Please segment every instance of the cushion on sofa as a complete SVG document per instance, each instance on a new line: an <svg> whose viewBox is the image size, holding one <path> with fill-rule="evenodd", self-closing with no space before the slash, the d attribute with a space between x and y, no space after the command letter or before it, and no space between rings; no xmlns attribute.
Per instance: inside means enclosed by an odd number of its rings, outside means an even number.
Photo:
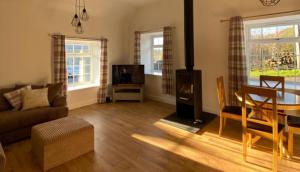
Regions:
<svg viewBox="0 0 300 172"><path fill-rule="evenodd" d="M33 90L35 89L39 89L47 87L48 89L48 100L50 104L53 104L53 99L54 101L55 97L60 96L60 94L62 90L62 85L64 84L60 83L53 83L49 84L45 85L47 86L41 85L31 85ZM15 87L15 89L18 89L23 87L27 85L21 84L17 84Z"/></svg>
<svg viewBox="0 0 300 172"><path fill-rule="evenodd" d="M22 90L21 93L22 97L22 101L23 105L22 110L27 110L41 107L45 107L49 106L48 95L48 88L41 88L43 89L27 90Z"/></svg>
<svg viewBox="0 0 300 172"><path fill-rule="evenodd" d="M68 108L66 107L43 107L45 108L40 108L24 111L6 111L0 112L0 134L3 133L22 128L24 128L52 120L66 116L67 116L68 112Z"/></svg>
<svg viewBox="0 0 300 172"><path fill-rule="evenodd" d="M13 108L4 96L4 94L9 92L14 91L14 88L2 88L4 89L0 89L0 111L12 110Z"/></svg>
<svg viewBox="0 0 300 172"><path fill-rule="evenodd" d="M15 87L15 89L19 89L24 87L28 85L31 85L31 88L34 89L38 89L45 88L45 86L43 85L38 85L24 84L16 84Z"/></svg>
<svg viewBox="0 0 300 172"><path fill-rule="evenodd" d="M29 85L27 86L26 86L17 90L15 90L11 92L6 93L5 92L4 97L7 99L11 106L13 106L14 110L19 110L22 106L22 97L21 93L23 90L27 90L31 89L31 86Z"/></svg>

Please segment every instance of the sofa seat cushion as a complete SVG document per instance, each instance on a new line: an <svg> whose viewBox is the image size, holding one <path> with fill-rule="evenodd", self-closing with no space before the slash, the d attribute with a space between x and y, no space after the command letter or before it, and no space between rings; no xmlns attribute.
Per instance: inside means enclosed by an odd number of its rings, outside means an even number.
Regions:
<svg viewBox="0 0 300 172"><path fill-rule="evenodd" d="M56 119L67 115L68 108L66 107L46 107L42 108L39 108L30 110L22 111L6 111L0 112L0 133L9 132L7 131L15 130L20 128L24 128L32 126L41 123Z"/></svg>

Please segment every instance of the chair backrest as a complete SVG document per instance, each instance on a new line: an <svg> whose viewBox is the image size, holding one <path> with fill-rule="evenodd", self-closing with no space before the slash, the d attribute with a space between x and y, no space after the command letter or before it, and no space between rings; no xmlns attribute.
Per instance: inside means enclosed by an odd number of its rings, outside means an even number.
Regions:
<svg viewBox="0 0 300 172"><path fill-rule="evenodd" d="M277 90L268 88L264 88L251 86L242 86L242 122L243 128L247 128L247 126L248 122L255 123L259 125L263 125L265 126L272 127L273 129L273 133L277 133L278 129L277 103L276 98L277 94ZM247 105L251 106L252 110L251 112L247 114Z"/></svg>
<svg viewBox="0 0 300 172"><path fill-rule="evenodd" d="M218 78L217 76L217 90L219 105L220 110L223 110L224 106L226 106L226 98L225 94L224 81L223 76L219 76Z"/></svg>
<svg viewBox="0 0 300 172"><path fill-rule="evenodd" d="M284 94L285 90L285 78L280 76L274 76L260 75L260 87L265 87L281 90ZM271 85L271 83L275 84L276 85Z"/></svg>

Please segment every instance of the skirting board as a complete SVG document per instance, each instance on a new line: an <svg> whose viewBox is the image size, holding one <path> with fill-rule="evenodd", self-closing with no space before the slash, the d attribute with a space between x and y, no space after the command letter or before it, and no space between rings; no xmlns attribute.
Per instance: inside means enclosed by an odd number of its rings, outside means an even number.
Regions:
<svg viewBox="0 0 300 172"><path fill-rule="evenodd" d="M146 99L148 99L161 102L173 105L176 105L176 97L172 96L163 96L165 97L150 95L145 95ZM214 114L218 114L219 112L217 111L219 110L211 107L203 107L203 111Z"/></svg>
<svg viewBox="0 0 300 172"><path fill-rule="evenodd" d="M97 103L97 99L90 99L92 100L83 101L79 101L75 103L72 103L74 104L68 102L68 106L70 110L71 110L79 108L90 105Z"/></svg>
<svg viewBox="0 0 300 172"><path fill-rule="evenodd" d="M145 98L148 99L161 102L173 105L176 105L176 98L173 96L167 96L167 95L163 97L159 96L151 95L145 95Z"/></svg>

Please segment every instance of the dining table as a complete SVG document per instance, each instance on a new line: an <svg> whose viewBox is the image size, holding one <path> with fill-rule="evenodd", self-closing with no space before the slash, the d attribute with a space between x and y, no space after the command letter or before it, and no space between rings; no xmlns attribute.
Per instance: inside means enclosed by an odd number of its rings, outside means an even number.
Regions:
<svg viewBox="0 0 300 172"><path fill-rule="evenodd" d="M300 95L294 94L296 93L277 91L277 100L276 98L277 108L278 110L287 111L295 111L300 110ZM255 95L251 95L251 96L254 101L261 102L265 101L266 98L261 96ZM241 101L242 101L242 96L241 92L236 92L235 94L238 100ZM272 100L269 100L267 103L271 106ZM299 115L292 114L294 115L292 116L299 116L300 118L300 112ZM246 102L247 104L247 101Z"/></svg>
<svg viewBox="0 0 300 172"><path fill-rule="evenodd" d="M276 97L277 110L282 111L284 111L286 116L285 115L284 124L286 127L285 126L285 131L288 132L287 121L287 116L293 116L300 117L300 112L298 113L290 113L287 111L299 111L300 109L300 95L294 93L288 92L277 91L277 99ZM259 102L263 102L267 99L266 98L261 96L255 95L251 95L251 98L255 101ZM240 92L235 92L235 95L240 102L242 102L242 93ZM269 100L266 105L270 108L272 108L272 100ZM251 105L250 101L247 101L246 99L246 104Z"/></svg>

